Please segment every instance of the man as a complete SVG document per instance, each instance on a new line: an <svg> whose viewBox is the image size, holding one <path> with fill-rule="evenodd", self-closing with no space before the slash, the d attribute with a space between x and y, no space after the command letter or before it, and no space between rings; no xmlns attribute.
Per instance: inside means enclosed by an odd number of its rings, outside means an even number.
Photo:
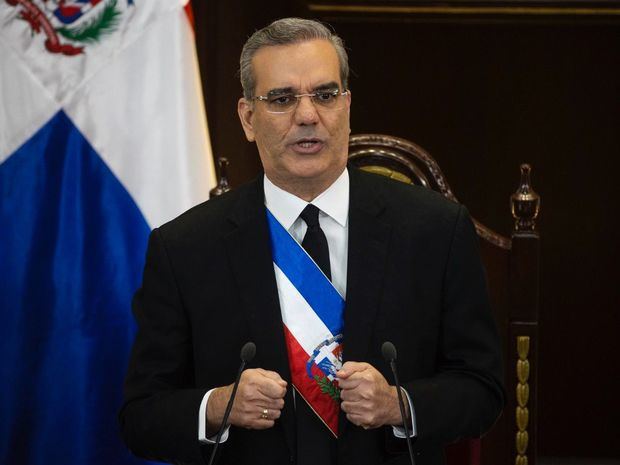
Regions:
<svg viewBox="0 0 620 465"><path fill-rule="evenodd" d="M464 208L432 192L347 168L351 92L347 91L348 62L341 40L318 22L291 18L280 20L255 33L244 46L240 66L244 94L237 107L247 139L257 144L265 174L251 184L198 206L151 234L142 287L133 302L139 328L127 377L121 421L125 441L136 455L179 463L202 463L220 426L238 366L239 348L247 341L255 341L258 350L251 367L243 373L218 463L242 464L319 463L349 465L408 462L397 393L380 352L382 341L391 340L399 349L399 374L404 390L409 429L413 429L417 465L443 463L443 444L483 434L496 419L503 405L500 356L473 227Z"/></svg>

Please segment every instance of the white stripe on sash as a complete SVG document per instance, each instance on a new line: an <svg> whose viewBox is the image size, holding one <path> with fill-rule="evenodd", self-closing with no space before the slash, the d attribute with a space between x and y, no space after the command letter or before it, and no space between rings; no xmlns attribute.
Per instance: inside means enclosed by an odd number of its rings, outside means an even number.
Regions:
<svg viewBox="0 0 620 465"><path fill-rule="evenodd" d="M308 303L278 266L274 262L274 269L275 271L283 322L294 335L298 342L307 354L312 354L314 349L323 341L334 336L312 309Z"/></svg>

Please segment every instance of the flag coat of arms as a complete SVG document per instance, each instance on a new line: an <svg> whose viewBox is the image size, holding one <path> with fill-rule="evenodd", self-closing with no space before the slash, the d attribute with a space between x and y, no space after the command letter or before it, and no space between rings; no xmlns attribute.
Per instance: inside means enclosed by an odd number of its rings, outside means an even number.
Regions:
<svg viewBox="0 0 620 465"><path fill-rule="evenodd" d="M130 301L140 281L149 231L207 198L214 175L191 24L183 0L0 0L0 330L0 463L12 465L65 464L77 465L142 463L131 456L120 440L116 416L122 397L122 383L134 332Z"/></svg>

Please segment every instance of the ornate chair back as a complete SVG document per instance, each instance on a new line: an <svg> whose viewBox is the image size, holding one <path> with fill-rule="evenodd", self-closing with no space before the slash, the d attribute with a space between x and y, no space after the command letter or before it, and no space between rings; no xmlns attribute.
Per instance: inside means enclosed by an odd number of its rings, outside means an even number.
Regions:
<svg viewBox="0 0 620 465"><path fill-rule="evenodd" d="M537 364L538 330L539 236L535 226L539 205L539 197L530 187L530 165L521 165L521 181L517 190L511 197L511 206L514 223L510 238L500 235L473 218L480 241L481 253L486 270L492 307L503 345L507 404L503 414L491 431L481 439L463 441L448 447L446 452L449 465L536 465L537 430L536 426L537 416L536 374ZM354 166L408 183L420 185L437 191L452 201L458 202L438 164L430 154L415 143L397 137L375 134L360 134L351 136L349 146L349 160Z"/></svg>

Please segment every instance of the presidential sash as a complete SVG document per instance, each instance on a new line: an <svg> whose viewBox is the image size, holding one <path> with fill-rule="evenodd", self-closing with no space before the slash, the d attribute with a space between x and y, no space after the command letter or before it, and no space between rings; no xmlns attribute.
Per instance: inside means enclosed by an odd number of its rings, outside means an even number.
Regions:
<svg viewBox="0 0 620 465"><path fill-rule="evenodd" d="M270 233L272 255L278 288L284 331L293 386L297 392L308 404L328 428L334 436L338 437L339 390L335 375L342 365L342 343L344 322L343 317L345 301L316 264L303 248L276 219L268 209L267 216Z"/></svg>

